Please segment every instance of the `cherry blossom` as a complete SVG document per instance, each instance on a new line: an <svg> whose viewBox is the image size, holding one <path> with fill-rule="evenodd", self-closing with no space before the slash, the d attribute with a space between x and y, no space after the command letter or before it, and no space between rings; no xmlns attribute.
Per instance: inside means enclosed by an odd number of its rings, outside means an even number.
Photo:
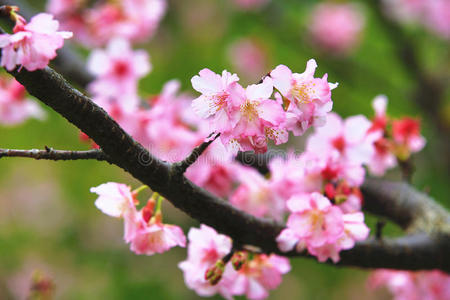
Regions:
<svg viewBox="0 0 450 300"><path fill-rule="evenodd" d="M26 119L31 118L41 119L45 118L45 113L36 102L30 99L26 98L26 91L24 87L14 79L8 79L4 77L0 77L0 123L6 125L16 125L25 121Z"/></svg>
<svg viewBox="0 0 450 300"><path fill-rule="evenodd" d="M322 3L315 7L311 15L311 21L309 24L309 29L312 38L315 44L322 49L333 54L345 54L355 49L359 41L360 36L364 26L364 16L359 8L354 3L342 4Z"/></svg>
<svg viewBox="0 0 450 300"><path fill-rule="evenodd" d="M319 262L324 262L330 257L334 263L337 263L340 259L339 253L341 250L345 250L353 248L355 244L355 241L359 241L364 240L368 237L369 233L369 228L365 225L364 220L364 215L360 212L355 212L357 213L345 214L342 217L344 224L344 228L343 235L334 243L327 243L321 246L317 247L309 247L308 250L312 255L317 256Z"/></svg>
<svg viewBox="0 0 450 300"><path fill-rule="evenodd" d="M255 170L247 167L241 167L238 172L236 172L240 183L241 183L234 193L230 197L230 202L235 206L245 211L258 217L270 217L276 220L281 220L285 209L285 200L277 194L276 190L272 188L269 181L267 180Z"/></svg>
<svg viewBox="0 0 450 300"><path fill-rule="evenodd" d="M191 228L188 234L188 256L187 260L183 261L178 265L184 274L184 279L187 286L195 291L199 296L211 296L219 292L225 299L232 299L232 295L230 290L230 286L236 275L236 271L232 268L231 264L227 264L221 280L215 285L211 285L205 278L205 274L206 270L229 253L232 247L232 242L230 238L224 235L217 233L214 229L202 224L199 229L195 228Z"/></svg>
<svg viewBox="0 0 450 300"><path fill-rule="evenodd" d="M423 0L384 0L385 11L392 17L402 22L410 23L417 22L421 23L426 26L429 30L433 32L442 38L446 39L450 39L450 29L449 12L450 5L448 1L444 0L435 0L431 1Z"/></svg>
<svg viewBox="0 0 450 300"><path fill-rule="evenodd" d="M374 289L385 285L393 295L395 300L419 300L423 299L432 300L444 300L450 298L450 277L449 275L437 270L431 271L422 271L418 272L394 270L385 270L381 269L374 272L369 278L368 284L370 288Z"/></svg>
<svg viewBox="0 0 450 300"><path fill-rule="evenodd" d="M79 0L51 0L47 6L47 10L56 16L62 22L62 27L74 32L77 40L87 46L101 46L106 44L111 40L118 37L134 42L144 41L149 39L156 31L161 20L165 13L167 4L165 0L136 0L110 1L98 3L91 7L87 7L86 2Z"/></svg>
<svg viewBox="0 0 450 300"><path fill-rule="evenodd" d="M371 122L365 117L361 115L357 116L353 116L343 120L336 114L330 113L327 118L327 122L325 126L318 128L315 134L310 137L307 144L307 151L314 152L318 155L324 155L333 149L339 152L343 159L357 163L367 163L373 155L375 150L373 145L373 141L377 140L380 135L379 133L367 134L367 132L371 126Z"/></svg>
<svg viewBox="0 0 450 300"><path fill-rule="evenodd" d="M383 95L379 95L373 100L372 105L375 111L375 116L372 121L372 125L368 132L375 132L380 131L381 135L374 143L375 151L372 157L368 162L368 166L371 173L378 176L382 176L386 171L388 169L395 167L397 164L397 160L393 152L393 142L383 136L387 135L386 134L386 128L388 121L386 114L387 97Z"/></svg>
<svg viewBox="0 0 450 300"><path fill-rule="evenodd" d="M236 182L236 178L239 171L241 170L242 166L237 162L234 159L219 140L215 140L196 162L191 166L189 168L186 173L186 177L198 185L204 188L214 194L220 197L225 197L230 196L233 186Z"/></svg>
<svg viewBox="0 0 450 300"><path fill-rule="evenodd" d="M269 295L268 291L275 289L282 283L282 275L288 273L291 268L288 258L278 256L273 254L269 255L261 254L259 255L255 255L254 258L246 262L239 270L230 288L233 295L246 295L247 299L258 300L267 298Z"/></svg>
<svg viewBox="0 0 450 300"><path fill-rule="evenodd" d="M161 253L165 252L171 248L176 246L185 247L186 243L186 239L181 228L177 226L168 224L163 224L159 212L147 223L141 210L140 219L138 220L130 220L127 222L137 222L134 234L132 236L130 243L130 248L134 253L139 254L152 255L156 253Z"/></svg>
<svg viewBox="0 0 450 300"><path fill-rule="evenodd" d="M119 101L125 110L130 111L137 109L139 100L137 96L137 81L151 70L151 66L147 52L142 50L132 50L128 41L118 38L111 41L108 45L106 50L95 49L89 57L87 66L89 71L98 78L87 87L91 92L98 97L116 99L120 96L121 99L130 99L130 101Z"/></svg>
<svg viewBox="0 0 450 300"><path fill-rule="evenodd" d="M287 224L287 228L283 230L277 238L279 249L285 252L293 249L297 245L297 251L301 251L304 248L316 248L324 245L327 243L335 243L343 233L344 227L341 210L337 207L333 206L327 198L317 192L310 194L305 194L295 195L288 200L287 205L289 209L292 213L289 217Z"/></svg>
<svg viewBox="0 0 450 300"><path fill-rule="evenodd" d="M15 26L12 34L0 34L0 48L2 48L2 58L0 64L10 71L14 70L18 65L24 67L29 71L33 71L44 68L48 65L49 61L56 57L56 50L63 47L64 39L72 38L72 33L64 31L57 31L59 26L58 21L54 20L52 15L44 13L40 13L32 18L28 24L20 17Z"/></svg>
<svg viewBox="0 0 450 300"><path fill-rule="evenodd" d="M261 153L266 152L267 149L266 138L274 140L276 145L287 142L288 136L287 131L279 127L284 120L285 115L281 106L276 101L268 99L272 95L273 89L272 80L266 77L262 83L248 86L245 90L238 84L234 85L231 93L234 103L238 104L240 110L235 112L238 120L232 131L223 133L221 139L225 144L237 142L241 151L254 150Z"/></svg>
<svg viewBox="0 0 450 300"><path fill-rule="evenodd" d="M107 182L109 183L102 184L97 187L90 188L90 192L98 194L99 196L95 202L96 207L106 214L113 217L123 217L126 211L134 207L135 199L131 191L130 187L124 184L112 182Z"/></svg>
<svg viewBox="0 0 450 300"><path fill-rule="evenodd" d="M211 130L214 131L222 132L230 130L235 126L238 120L236 114L233 112L236 110L235 105L232 101L230 94L233 87L239 79L236 74L232 74L224 70L221 75L216 74L208 69L203 69L195 76L191 80L193 88L203 94L192 102L192 108L197 115L211 121Z"/></svg>
<svg viewBox="0 0 450 300"><path fill-rule="evenodd" d="M228 56L229 60L234 68L248 80L258 81L267 71L266 69L267 55L263 45L256 40L251 38L242 38L230 44L228 51Z"/></svg>
<svg viewBox="0 0 450 300"><path fill-rule="evenodd" d="M274 86L282 95L284 104L287 108L286 128L293 131L296 136L303 134L309 126L320 126L324 124L326 114L332 109L331 90L337 87L337 83L335 84L328 83L326 74L321 78L315 78L314 75L317 65L314 59L309 59L305 72L301 74L294 73L287 67L283 65L279 65L270 73Z"/></svg>
<svg viewBox="0 0 450 300"><path fill-rule="evenodd" d="M393 136L394 141L399 144L402 149L400 149L400 158L407 158L409 152L418 152L424 147L426 142L424 137L420 135L420 121L409 117L405 117L399 120L395 120L392 122Z"/></svg>

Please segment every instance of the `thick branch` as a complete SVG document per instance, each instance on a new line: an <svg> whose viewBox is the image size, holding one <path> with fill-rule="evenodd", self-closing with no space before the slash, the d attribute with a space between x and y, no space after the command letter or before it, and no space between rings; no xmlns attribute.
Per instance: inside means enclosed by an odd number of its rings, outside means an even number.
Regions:
<svg viewBox="0 0 450 300"><path fill-rule="evenodd" d="M107 161L108 157L102 151L97 149L85 151L54 150L54 149L45 147L47 148L44 150L40 150L36 149L28 150L6 149L0 149L0 158L7 157L16 157L31 158L39 160L41 159L58 161L61 160L81 160L94 159L100 161Z"/></svg>
<svg viewBox="0 0 450 300"><path fill-rule="evenodd" d="M372 213L388 217L403 228L411 232L419 231L429 233L437 233L435 232L445 233L450 235L450 215L446 210L427 195L418 191L405 182L394 182L378 179L366 179L362 187L362 191L364 195L364 209Z"/></svg>

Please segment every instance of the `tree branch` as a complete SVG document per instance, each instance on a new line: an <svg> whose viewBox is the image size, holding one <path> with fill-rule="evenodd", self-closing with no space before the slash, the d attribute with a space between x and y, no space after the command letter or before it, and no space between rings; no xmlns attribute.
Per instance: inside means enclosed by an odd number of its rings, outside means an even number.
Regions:
<svg viewBox="0 0 450 300"><path fill-rule="evenodd" d="M281 254L278 249L275 239L284 226L266 219L257 218L237 209L230 204L212 195L206 191L194 185L183 176L170 176L170 165L153 156L143 147L129 136L107 113L88 98L72 87L58 74L50 68L31 72L23 69L19 72L15 71L11 73L30 93L55 110L88 135L101 147L112 163L122 168L136 178L166 198L177 207L199 221L214 228L220 232L229 236L237 243L243 245L252 245L260 248L264 252L273 252ZM436 238L428 237L420 239L411 238L377 241L366 241L358 244L351 250L342 252L342 258L339 265L347 265L376 268L419 269L433 269L437 268L450 272L450 264L448 236ZM304 254L288 253L289 256L305 256Z"/></svg>
<svg viewBox="0 0 450 300"><path fill-rule="evenodd" d="M5 149L0 149L0 158L7 157L16 157L31 158L39 160L41 159L58 161L61 160L81 160L94 159L100 161L108 161L107 155L101 150L97 149L85 151L54 150L54 149L46 147L46 149L44 150L33 149L29 150Z"/></svg>
<svg viewBox="0 0 450 300"><path fill-rule="evenodd" d="M208 141L204 142L198 146L194 148L190 155L183 160L179 162L172 164L172 174L175 175L179 175L177 176L184 174L189 167L196 162L199 157L201 156L211 143L215 141L216 138L220 136L220 133L215 135L213 139L211 136L216 133L213 133L207 138L211 138Z"/></svg>

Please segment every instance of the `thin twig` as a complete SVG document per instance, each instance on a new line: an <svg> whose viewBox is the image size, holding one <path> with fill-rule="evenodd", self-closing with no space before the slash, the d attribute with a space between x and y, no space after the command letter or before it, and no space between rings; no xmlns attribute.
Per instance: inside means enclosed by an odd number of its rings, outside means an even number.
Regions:
<svg viewBox="0 0 450 300"><path fill-rule="evenodd" d="M85 160L92 159L100 161L107 161L108 157L102 150L96 149L84 151L57 150L51 148L45 147L45 150L32 149L30 150L6 149L0 149L0 158L7 157L15 157L30 158L38 160L44 159L45 160L51 160L55 161L66 160Z"/></svg>
<svg viewBox="0 0 450 300"><path fill-rule="evenodd" d="M172 165L173 174L177 175L181 175L185 173L188 168L197 161L197 160L206 150L210 144L214 142L220 135L220 133L215 135L214 138L210 138L216 133L213 133L208 136L208 140L204 142L193 150L190 155L183 160Z"/></svg>

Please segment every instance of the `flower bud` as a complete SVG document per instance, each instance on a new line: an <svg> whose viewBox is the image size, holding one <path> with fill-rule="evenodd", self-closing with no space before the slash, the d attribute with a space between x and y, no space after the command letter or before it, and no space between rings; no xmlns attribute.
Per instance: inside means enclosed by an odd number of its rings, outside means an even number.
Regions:
<svg viewBox="0 0 450 300"><path fill-rule="evenodd" d="M241 251L234 253L234 254L231 259L231 263L232 263L234 269L238 271L238 270L242 269L241 268L246 262L248 258L248 256L246 252Z"/></svg>
<svg viewBox="0 0 450 300"><path fill-rule="evenodd" d="M215 264L215 265L207 269L205 273L205 280L209 281L211 285L215 285L221 280L223 272L224 272L225 264L222 260L218 260Z"/></svg>

